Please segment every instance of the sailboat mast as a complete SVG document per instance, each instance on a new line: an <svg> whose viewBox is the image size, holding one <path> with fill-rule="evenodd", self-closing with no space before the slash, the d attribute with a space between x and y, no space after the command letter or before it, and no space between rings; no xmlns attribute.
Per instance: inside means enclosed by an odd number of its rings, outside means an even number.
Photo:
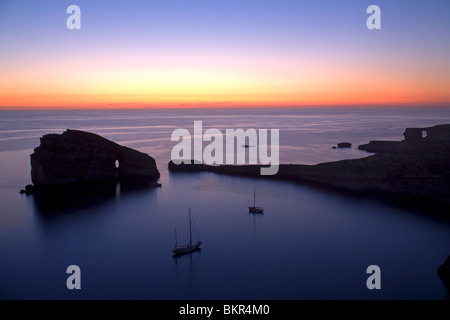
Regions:
<svg viewBox="0 0 450 320"><path fill-rule="evenodd" d="M254 208L256 205L256 186L254 189Z"/></svg>
<svg viewBox="0 0 450 320"><path fill-rule="evenodd" d="M191 219L191 209L189 206L189 223L190 239L190 246L192 246L192 234Z"/></svg>
<svg viewBox="0 0 450 320"><path fill-rule="evenodd" d="M175 228L175 249L177 246L177 231Z"/></svg>

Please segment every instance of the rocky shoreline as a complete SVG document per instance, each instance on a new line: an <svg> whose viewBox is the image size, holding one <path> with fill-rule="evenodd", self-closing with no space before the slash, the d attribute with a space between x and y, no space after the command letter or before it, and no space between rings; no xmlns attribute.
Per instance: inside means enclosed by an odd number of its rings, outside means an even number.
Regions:
<svg viewBox="0 0 450 320"><path fill-rule="evenodd" d="M212 172L223 174L294 181L299 183L340 190L371 194L414 198L434 201L449 205L450 201L450 125L440 125L427 128L407 128L404 134L406 140L400 141L385 141L371 142L367 145L360 146L360 149L378 153L365 158L323 163L315 165L304 165L298 164L280 165L278 173L273 176L260 176L260 165L227 165L211 166L187 161L179 165L169 162L169 170L173 172Z"/></svg>
<svg viewBox="0 0 450 320"><path fill-rule="evenodd" d="M211 166L189 160L177 165L171 160L168 165L171 172L204 172L269 179L287 180L324 188L349 192L388 196L396 198L402 197L450 206L450 125L441 125L427 128L407 128L404 134L405 141L373 141L358 148L376 154L360 159L346 160L310 165L292 164L280 166L277 174L272 176L262 176L259 165L229 165ZM102 197L109 197L115 194L117 181L121 183L121 192L155 184L160 175L155 161L151 156L117 144L102 137L91 133L74 130L68 130L62 134L50 134L42 137L40 146L36 148L31 156L31 173L33 185L28 185L21 193L32 194L42 212L58 212L61 207L69 207L79 204L79 197L92 197L96 203ZM448 289L450 288L450 257L436 270ZM351 144L346 142L337 146L350 148ZM450 299L450 293L447 293L446 299Z"/></svg>
<svg viewBox="0 0 450 320"><path fill-rule="evenodd" d="M359 146L359 150L376 153L365 158L324 163L313 165L280 165L278 173L273 176L260 176L260 166L256 165L241 166L229 165L212 166L196 163L192 160L178 165L170 161L168 167L171 172L207 172L256 178L286 180L334 190L340 190L352 193L378 195L396 200L403 199L411 205L425 205L427 213L436 214L435 209L444 207L445 218L449 218L448 211L450 204L450 125L441 125L427 128L408 128L404 133L405 141L372 141L368 144ZM447 289L447 294L443 299L450 300L450 255L445 262L437 268L437 272Z"/></svg>

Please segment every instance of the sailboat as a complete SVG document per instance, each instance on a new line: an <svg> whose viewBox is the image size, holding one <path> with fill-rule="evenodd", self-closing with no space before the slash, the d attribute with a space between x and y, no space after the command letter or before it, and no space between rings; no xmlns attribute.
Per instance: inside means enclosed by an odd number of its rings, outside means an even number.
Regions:
<svg viewBox="0 0 450 320"><path fill-rule="evenodd" d="M261 207L257 207L256 204L256 189L255 187L254 194L254 201L253 206L249 206L249 213L262 213L260 214L264 213L264 209Z"/></svg>
<svg viewBox="0 0 450 320"><path fill-rule="evenodd" d="M193 237L192 232L193 231L192 224L191 209L189 206L189 231L190 239L188 244L178 246L177 241L177 234L175 229L175 245L173 250L172 251L175 255L179 255L189 253L194 251L198 249L202 243L199 239L198 231L194 221L194 232L197 239L197 240L194 244L192 240Z"/></svg>

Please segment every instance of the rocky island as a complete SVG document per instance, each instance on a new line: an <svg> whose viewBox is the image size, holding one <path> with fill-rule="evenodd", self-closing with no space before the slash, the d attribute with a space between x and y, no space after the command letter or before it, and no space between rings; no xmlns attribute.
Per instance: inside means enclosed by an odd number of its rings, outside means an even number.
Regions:
<svg viewBox="0 0 450 320"><path fill-rule="evenodd" d="M155 161L151 156L118 144L93 133L75 130L68 130L61 134L47 134L40 138L40 146L34 149L34 153L30 155L31 163L31 176L33 187L29 186L23 191L27 192L52 188L58 188L100 182L131 182L136 181L148 183L156 182L160 175Z"/></svg>
<svg viewBox="0 0 450 320"><path fill-rule="evenodd" d="M417 199L431 200L448 205L450 201L450 124L424 128L408 128L404 133L405 140L401 141L385 141L371 142L358 148L377 153L365 158L323 163L315 165L281 165L277 174L273 176L260 176L260 165L250 165L242 166L230 165L210 166L196 163L175 165L173 161L169 163L169 171L185 171L189 172L208 171L223 174L287 180L321 187L379 195L398 196Z"/></svg>

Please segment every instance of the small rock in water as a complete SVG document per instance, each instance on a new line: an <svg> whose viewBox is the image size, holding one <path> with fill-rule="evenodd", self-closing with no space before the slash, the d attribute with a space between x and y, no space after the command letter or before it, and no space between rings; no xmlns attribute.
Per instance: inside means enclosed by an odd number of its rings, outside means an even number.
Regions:
<svg viewBox="0 0 450 320"><path fill-rule="evenodd" d="M340 142L342 143L338 143L338 148L351 148L352 144L347 142Z"/></svg>
<svg viewBox="0 0 450 320"><path fill-rule="evenodd" d="M25 194L30 195L28 194L33 194L35 189L33 185L28 185L24 188L26 189L19 190L20 194Z"/></svg>

